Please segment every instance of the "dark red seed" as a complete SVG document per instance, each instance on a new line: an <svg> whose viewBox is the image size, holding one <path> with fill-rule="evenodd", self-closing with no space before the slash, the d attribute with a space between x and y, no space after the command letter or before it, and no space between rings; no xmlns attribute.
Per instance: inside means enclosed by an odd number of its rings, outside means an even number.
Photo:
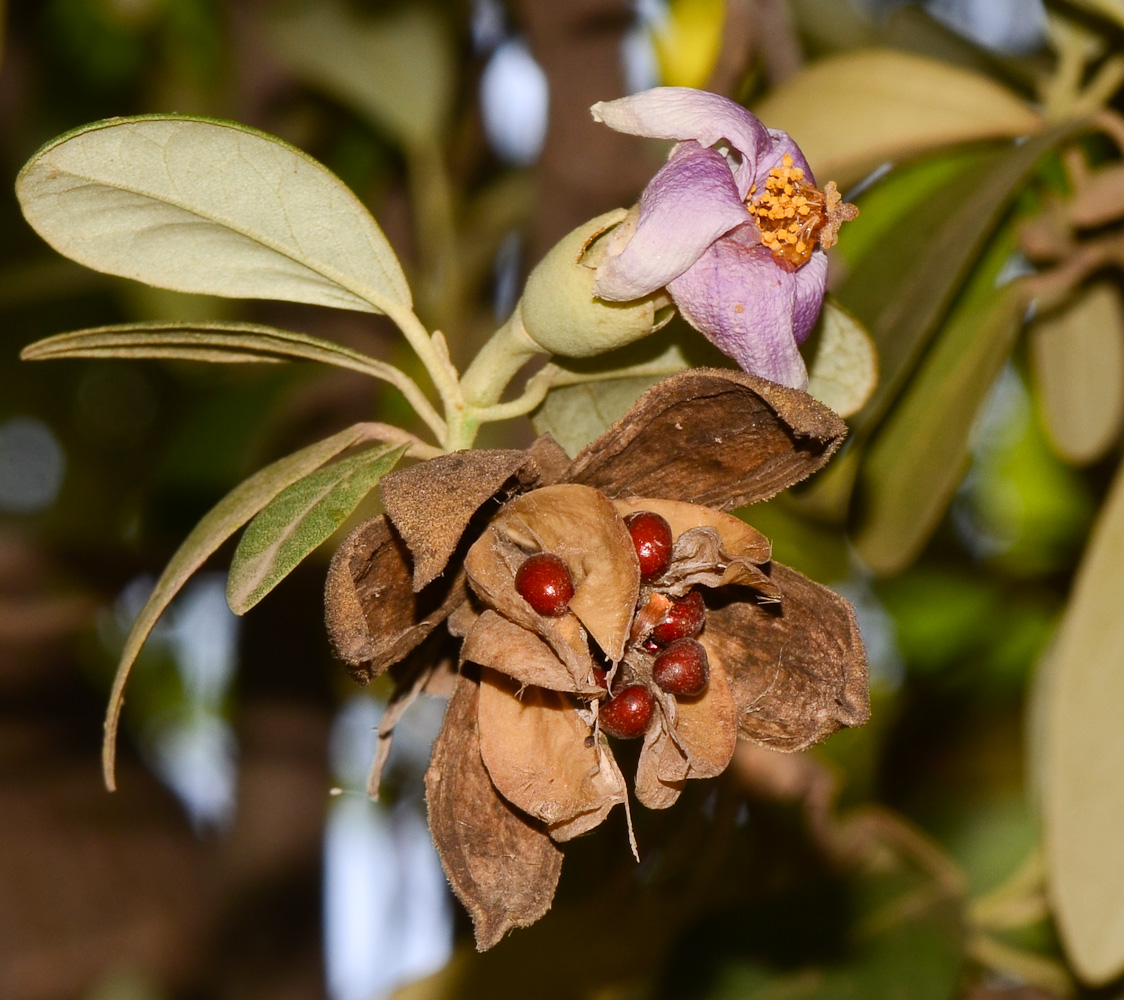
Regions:
<svg viewBox="0 0 1124 1000"><path fill-rule="evenodd" d="M671 560L673 540L671 527L665 518L653 511L640 511L627 515L624 519L633 541L640 564L641 576L643 580L650 580L664 574Z"/></svg>
<svg viewBox="0 0 1124 1000"><path fill-rule="evenodd" d="M699 642L691 638L684 638L674 642L655 659L653 666L653 680L665 692L681 697L694 697L702 694L708 685L709 677L709 665L706 650Z"/></svg>
<svg viewBox="0 0 1124 1000"><path fill-rule="evenodd" d="M595 683L603 690L608 691L608 687L607 672L603 669L595 665L592 669Z"/></svg>
<svg viewBox="0 0 1124 1000"><path fill-rule="evenodd" d="M551 553L538 553L527 558L518 569L515 579L515 589L538 614L549 617L559 617L565 614L574 592L573 582L566 563L558 556Z"/></svg>
<svg viewBox="0 0 1124 1000"><path fill-rule="evenodd" d="M625 688L600 705L598 717L601 729L611 736L623 739L637 738L643 735L649 726L654 711L654 698L650 691L642 685L634 685Z"/></svg>
<svg viewBox="0 0 1124 1000"><path fill-rule="evenodd" d="M678 639L695 637L700 633L705 623L705 606L702 598L698 591L691 591L683 598L673 602L665 617L651 632L651 638L660 645L666 647Z"/></svg>

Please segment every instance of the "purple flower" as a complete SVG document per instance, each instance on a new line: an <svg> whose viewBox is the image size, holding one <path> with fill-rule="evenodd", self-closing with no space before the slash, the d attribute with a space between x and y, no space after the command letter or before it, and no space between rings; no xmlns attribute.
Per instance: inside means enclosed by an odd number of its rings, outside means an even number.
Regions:
<svg viewBox="0 0 1124 1000"><path fill-rule="evenodd" d="M818 318L825 291L827 260L822 248L833 245L840 223L856 216L857 208L843 204L833 182L820 191L800 150L787 132L769 129L740 105L717 95L688 88L662 87L592 107L592 117L623 133L678 141L669 159L647 186L639 203L634 229L615 255L613 249L598 269L593 292L602 299L626 302L665 286L686 320L748 372L797 389L807 386L807 371L798 349Z"/></svg>

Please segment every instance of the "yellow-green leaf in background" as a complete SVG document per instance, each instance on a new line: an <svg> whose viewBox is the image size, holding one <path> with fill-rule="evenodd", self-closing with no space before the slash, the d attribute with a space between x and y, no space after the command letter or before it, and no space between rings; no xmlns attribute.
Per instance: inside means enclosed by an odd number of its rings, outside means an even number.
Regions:
<svg viewBox="0 0 1124 1000"><path fill-rule="evenodd" d="M275 49L294 72L372 120L402 144L413 149L444 144L440 140L448 127L456 83L452 44L446 24L436 8L422 2L400 5L376 18L362 16L340 3L308 3L274 19L271 33Z"/></svg>
<svg viewBox="0 0 1124 1000"><path fill-rule="evenodd" d="M1119 471L1081 564L1054 649L1049 654L1049 676L1038 708L1044 738L1039 749L1043 780L1041 789L1048 878L1055 916L1065 950L1077 974L1090 986L1101 986L1124 972L1124 787L1124 732L1119 709L1124 700L1124 615L1121 611L1121 596L1124 592L1124 475Z"/></svg>
<svg viewBox="0 0 1124 1000"><path fill-rule="evenodd" d="M384 475L392 470L405 452L405 445L386 445L372 448L316 471L289 486L254 517L241 538L232 561L227 588L228 603L235 614L244 614L254 606L339 527Z"/></svg>
<svg viewBox="0 0 1124 1000"><path fill-rule="evenodd" d="M1058 454L1076 464L1087 464L1100 459L1118 438L1124 418L1124 307L1115 284L1104 280L1084 289L1057 311L1037 319L1030 329L1030 354L1035 385L1047 432Z"/></svg>
<svg viewBox="0 0 1124 1000"><path fill-rule="evenodd" d="M1044 154L1077 126L1055 130L1022 143L984 151L957 152L894 171L860 200L863 207L861 217L844 229L837 253L842 260L842 279L836 287L836 298L861 321L873 339L878 356L879 380L869 399L849 422L853 431L843 454L794 494L794 502L812 517L835 521L845 519L862 451L913 372L954 299L1019 188ZM856 243L848 243L848 228L856 231Z"/></svg>
<svg viewBox="0 0 1124 1000"><path fill-rule="evenodd" d="M16 187L25 216L40 235L59 252L94 269L178 291L234 297L277 299L374 312L411 306L410 291L398 260L375 220L341 180L301 151L269 135L229 122L158 115L102 121L65 134L44 146L21 171Z"/></svg>
<svg viewBox="0 0 1124 1000"><path fill-rule="evenodd" d="M1009 231L994 243L899 401L871 441L859 471L857 504L852 540L858 554L877 575L892 575L907 567L918 555L936 528L970 463L970 436L989 389L1009 355L1026 311L1027 295L1017 281L995 289L996 276L1014 248Z"/></svg>
<svg viewBox="0 0 1124 1000"><path fill-rule="evenodd" d="M767 125L791 132L821 182L833 179L845 186L880 164L937 147L980 140L1018 137L1041 131L1044 121L1021 97L986 76L946 63L890 49L870 49L834 56L813 63L775 88L753 109Z"/></svg>
<svg viewBox="0 0 1124 1000"><path fill-rule="evenodd" d="M1120 27L1124 27L1124 0L1072 0L1076 5L1110 20Z"/></svg>
<svg viewBox="0 0 1124 1000"><path fill-rule="evenodd" d="M348 448L376 437L372 425L360 423L276 461L255 474L236 487L205 515L175 552L157 581L152 592L131 628L117 668L106 716L103 749L103 771L105 783L111 791L115 788L115 766L116 736L125 688L131 668L158 619L184 584L222 544L284 490Z"/></svg>
<svg viewBox="0 0 1124 1000"><path fill-rule="evenodd" d="M874 240L861 258L852 262L836 293L840 301L860 319L875 340L880 366L880 382L853 424L855 431L864 433L878 423L910 375L949 306L1008 207L1013 196L1044 154L1073 129L1057 129L1022 143L991 151L977 159L957 157L958 167L946 181Z"/></svg>
<svg viewBox="0 0 1124 1000"><path fill-rule="evenodd" d="M873 392L878 380L878 359L872 339L856 318L832 299L827 298L816 327L805 348L806 358L810 355L808 393L844 417L850 416L861 408Z"/></svg>
<svg viewBox="0 0 1124 1000"><path fill-rule="evenodd" d="M721 48L726 17L726 0L669 0L665 16L652 27L652 40L660 71L661 82L667 86L703 87L711 77Z"/></svg>
<svg viewBox="0 0 1124 1000"><path fill-rule="evenodd" d="M947 189L958 190L964 194L968 192L977 173L987 163L988 153L987 147L969 146L935 153L895 167L877 179L855 197L860 207L860 215L842 228L837 246L832 249L832 260L847 276L869 254L876 252L897 227L905 228L917 218L928 224L926 208L929 201Z"/></svg>

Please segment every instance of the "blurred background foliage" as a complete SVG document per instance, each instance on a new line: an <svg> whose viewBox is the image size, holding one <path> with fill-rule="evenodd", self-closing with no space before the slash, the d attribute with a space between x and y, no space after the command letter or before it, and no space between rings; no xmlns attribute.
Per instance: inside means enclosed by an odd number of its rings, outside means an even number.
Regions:
<svg viewBox="0 0 1124 1000"><path fill-rule="evenodd" d="M591 123L588 105L660 82L709 88L742 101L801 143L821 181L835 178L863 210L834 251L831 291L876 342L881 378L841 453L817 480L744 515L773 538L775 557L841 589L858 607L872 663L872 722L795 758L743 745L724 778L693 787L674 810L636 816L643 862L631 861L621 820L571 846L554 911L478 956L427 845L419 781L442 707L428 702L398 740L378 806L361 795L385 689L356 694L327 650L319 596L330 543L241 621L221 597L227 548L181 596L147 646L130 689L117 795L102 791L97 757L104 700L124 635L158 570L201 515L239 480L271 459L361 418L409 424L403 401L350 373L314 367L106 361L18 364L21 346L61 330L142 319L235 319L303 330L411 367L411 357L382 318L292 305L185 297L93 273L54 255L24 223L11 193L0 202L0 997L123 1000L442 997L932 998L1117 997L1124 991L1124 731L1118 715L1124 688L1124 500L1113 484L1124 412L1124 172L1119 90L1124 79L1124 8L1114 0L895 3L884 0L524 0L433 3L170 0L8 0L0 81L0 162L10 179L43 141L95 118L168 111L232 118L280 136L326 162L371 208L406 263L424 321L445 331L461 368L513 305L528 267L578 222L636 199L662 152ZM586 400L590 437L644 388L608 383ZM525 445L533 431L525 422L488 429L482 444Z"/></svg>

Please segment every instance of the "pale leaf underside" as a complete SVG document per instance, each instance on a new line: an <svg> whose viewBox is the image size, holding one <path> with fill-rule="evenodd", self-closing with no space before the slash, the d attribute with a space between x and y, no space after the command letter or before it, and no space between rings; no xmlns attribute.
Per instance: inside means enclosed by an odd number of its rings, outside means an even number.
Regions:
<svg viewBox="0 0 1124 1000"><path fill-rule="evenodd" d="M273 137L233 123L172 115L105 120L64 135L41 149L24 168L17 181L17 193L27 220L55 250L94 269L177 291L236 297L277 299L368 311L410 307L410 291L396 256L374 219L340 179L301 151Z"/></svg>

